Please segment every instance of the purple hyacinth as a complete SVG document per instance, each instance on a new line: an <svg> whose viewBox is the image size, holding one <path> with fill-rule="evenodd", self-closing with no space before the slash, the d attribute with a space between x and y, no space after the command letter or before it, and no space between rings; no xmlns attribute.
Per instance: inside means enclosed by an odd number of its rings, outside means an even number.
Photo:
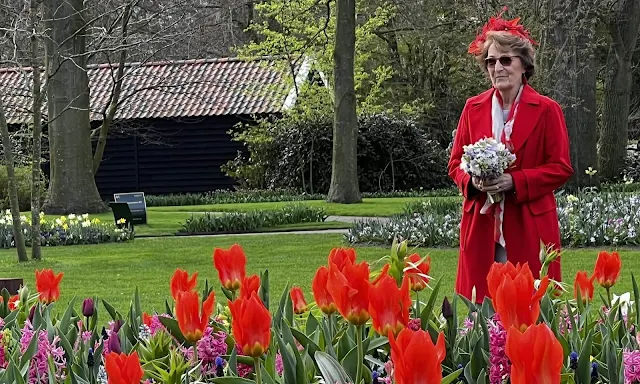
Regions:
<svg viewBox="0 0 640 384"><path fill-rule="evenodd" d="M47 330L41 330L38 334L38 346L37 351L30 362L28 378L29 384L44 384L49 382L49 373L48 356L51 355L56 369L56 380L61 381L65 381L64 369L66 366L66 361L64 355L64 351L61 346L57 345L60 340L58 336L53 337L52 343L49 343ZM35 333L31 324L28 320L22 331L22 336L20 342L20 349L23 354L26 351Z"/></svg>

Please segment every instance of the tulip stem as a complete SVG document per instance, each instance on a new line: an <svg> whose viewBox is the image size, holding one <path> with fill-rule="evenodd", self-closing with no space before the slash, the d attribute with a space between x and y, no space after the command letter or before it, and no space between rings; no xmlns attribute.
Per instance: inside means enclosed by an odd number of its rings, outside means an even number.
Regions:
<svg viewBox="0 0 640 384"><path fill-rule="evenodd" d="M357 361L356 376L354 382L356 384L360 384L363 371L362 367L363 367L364 354L362 338L362 330L363 326L359 325L356 328L356 333L357 355Z"/></svg>
<svg viewBox="0 0 640 384"><path fill-rule="evenodd" d="M254 357L254 362L255 362L254 366L256 378L256 384L260 384L262 383L261 376L261 359L258 357Z"/></svg>
<svg viewBox="0 0 640 384"><path fill-rule="evenodd" d="M416 295L416 313L415 317L418 318L420 317L420 305L419 292L417 291L415 291Z"/></svg>
<svg viewBox="0 0 640 384"><path fill-rule="evenodd" d="M610 291L610 287L606 287L607 297L608 300L607 307L609 309L613 306L612 299Z"/></svg>

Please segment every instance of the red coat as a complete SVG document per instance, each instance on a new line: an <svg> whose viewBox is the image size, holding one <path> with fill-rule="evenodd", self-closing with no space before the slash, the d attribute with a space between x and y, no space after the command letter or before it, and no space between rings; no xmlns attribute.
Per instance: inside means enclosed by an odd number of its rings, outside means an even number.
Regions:
<svg viewBox="0 0 640 384"><path fill-rule="evenodd" d="M539 278L541 263L539 259L540 240L560 250L560 233L554 191L565 183L573 173L570 159L568 137L564 116L560 106L550 98L541 95L527 84L522 91L519 107L511 137L517 159L513 168L507 171L513 176L514 189L506 193L503 228L508 260L514 264L527 262L535 277ZM450 177L455 181L464 198L460 234L460 248L456 284L456 292L470 299L475 285L477 303L482 302L487 293L487 274L494 261L495 248L493 215L479 213L488 195L472 187L470 176L459 168L464 145L472 144L485 137L492 137L491 109L493 88L467 100L462 112L455 137L448 168ZM561 269L559 260L549 267L549 277L561 282Z"/></svg>

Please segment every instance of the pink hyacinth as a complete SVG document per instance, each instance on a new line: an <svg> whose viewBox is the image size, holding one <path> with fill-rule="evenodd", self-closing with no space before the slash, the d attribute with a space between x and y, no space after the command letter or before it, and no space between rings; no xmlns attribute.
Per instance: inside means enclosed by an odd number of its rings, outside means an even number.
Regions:
<svg viewBox="0 0 640 384"><path fill-rule="evenodd" d="M624 376L625 380L624 381L625 384L636 384L640 383L640 351L636 350L636 351L627 352L623 352Z"/></svg>
<svg viewBox="0 0 640 384"><path fill-rule="evenodd" d="M511 366L508 358L505 352L507 333L499 319L498 314L495 314L493 320L489 320L488 323L490 347L490 368L489 375L491 384L502 384L509 375Z"/></svg>
<svg viewBox="0 0 640 384"><path fill-rule="evenodd" d="M60 381L65 381L64 370L66 363L64 355L64 351L61 346L56 346L60 340L58 336L55 336L51 344L48 342L48 334L46 330L41 330L38 334L38 346L37 351L31 360L29 370L28 379L29 384L43 384L49 382L48 372L49 374L48 355L52 356L56 370L56 379ZM23 354L26 351L32 339L35 335L31 323L27 320L22 331L22 336L20 342L20 349Z"/></svg>
<svg viewBox="0 0 640 384"><path fill-rule="evenodd" d="M203 374L211 376L215 375L216 369L215 361L218 356L227 354L227 346L226 342L227 334L223 332L215 332L214 334L212 327L207 327L202 338L197 343L198 358L201 360L202 364L201 370Z"/></svg>
<svg viewBox="0 0 640 384"><path fill-rule="evenodd" d="M6 369L8 365L8 363L6 360L5 353L5 343L3 339L3 335L4 334L0 333L0 368L2 369Z"/></svg>
<svg viewBox="0 0 640 384"><path fill-rule="evenodd" d="M281 376L283 372L284 369L282 356L278 351L277 355L276 353L275 366L277 374Z"/></svg>
<svg viewBox="0 0 640 384"><path fill-rule="evenodd" d="M159 331L161 331L165 329L165 328L162 324L159 319L159 317L157 314L154 314L151 319L151 323L149 326L150 332L152 336L156 334ZM160 316L170 318L170 316L166 314L161 314Z"/></svg>
<svg viewBox="0 0 640 384"><path fill-rule="evenodd" d="M414 318L409 321L408 328L414 331L417 331L421 329L421 319L419 318Z"/></svg>

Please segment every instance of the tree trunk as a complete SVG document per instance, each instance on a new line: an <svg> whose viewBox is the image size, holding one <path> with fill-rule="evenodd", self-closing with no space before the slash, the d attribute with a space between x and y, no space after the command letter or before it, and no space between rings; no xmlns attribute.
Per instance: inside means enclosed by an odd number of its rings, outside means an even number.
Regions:
<svg viewBox="0 0 640 384"><path fill-rule="evenodd" d="M608 24L612 40L612 44L607 60L607 69L604 86L604 102L602 116L602 125L599 143L599 169L602 176L610 181L620 178L624 169L628 143L629 121L629 112L631 99L632 77L632 63L633 55L640 32L640 2L636 0L623 0L618 10L614 12Z"/></svg>
<svg viewBox="0 0 640 384"><path fill-rule="evenodd" d="M337 0L337 22L334 51L334 94L335 98L334 111L333 144L332 172L331 183L328 195L328 202L345 203L356 203L362 201L359 189L357 169L357 148L358 126L356 107L355 82L354 76L355 70L355 56L356 0Z"/></svg>
<svg viewBox="0 0 640 384"><path fill-rule="evenodd" d="M5 163L7 169L8 187L10 202L10 208L12 216L14 237L18 255L19 262L24 262L28 261L27 253L21 223L15 172L14 165L13 150L3 107L2 99L0 96L0 132L4 154Z"/></svg>
<svg viewBox="0 0 640 384"><path fill-rule="evenodd" d="M31 196L31 212L32 220L31 229L31 249L32 259L37 260L41 260L41 241L40 218L41 188L41 172L40 168L41 162L41 143L42 129L41 108L42 104L41 91L41 85L37 35L38 7L38 0L31 0L30 4L31 42L31 62L33 81L33 106L32 110L33 116L32 169Z"/></svg>
<svg viewBox="0 0 640 384"><path fill-rule="evenodd" d="M575 171L567 186L572 189L598 185L598 175L590 176L585 172L589 167L597 168L596 76L594 61L594 54L590 38L595 32L595 18L591 2L586 2L575 0L554 0L550 3L552 7L552 19L550 25L549 52L554 52L549 71L552 85L550 91L551 97L562 106L565 116L570 142L571 161Z"/></svg>
<svg viewBox="0 0 640 384"><path fill-rule="evenodd" d="M131 2L125 8L122 20L122 44L123 48L120 52L120 56L116 76L114 80L114 85L108 110L101 125L99 137L95 152L93 158L93 163L92 167L94 176L98 172L103 156L106 145L109 130L115 116L119 103L122 85L124 73L124 69L127 56L127 49L125 48L127 44L127 28L131 13Z"/></svg>
<svg viewBox="0 0 640 384"><path fill-rule="evenodd" d="M43 208L45 212L54 214L83 213L94 213L106 211L106 207L101 199L94 180L92 151L90 137L89 98L88 76L86 70L86 55L84 8L83 0L50 0L45 2L45 20L47 20L47 61L49 108L48 114L49 120L50 151L51 163L50 188Z"/></svg>

